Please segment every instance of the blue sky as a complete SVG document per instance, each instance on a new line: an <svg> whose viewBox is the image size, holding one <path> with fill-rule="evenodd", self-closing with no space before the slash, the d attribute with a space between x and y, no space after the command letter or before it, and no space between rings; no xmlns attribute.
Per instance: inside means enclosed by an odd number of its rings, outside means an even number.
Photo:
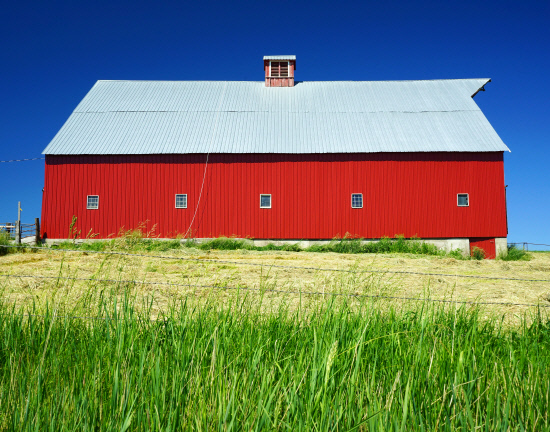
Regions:
<svg viewBox="0 0 550 432"><path fill-rule="evenodd" d="M262 80L262 55L279 54L297 54L297 80L387 80L465 78L492 78L493 82L474 98L512 153L505 154L505 173L508 192L509 240L550 244L550 146L550 1L496 2L391 2L298 2L208 2L180 2L54 1L49 2L11 2L3 4L0 33L2 43L0 93L0 160L38 157L81 99L98 79L199 80ZM44 178L44 161L0 163L0 222L16 220L18 200L22 201L22 221L31 221L40 216L41 194Z"/></svg>

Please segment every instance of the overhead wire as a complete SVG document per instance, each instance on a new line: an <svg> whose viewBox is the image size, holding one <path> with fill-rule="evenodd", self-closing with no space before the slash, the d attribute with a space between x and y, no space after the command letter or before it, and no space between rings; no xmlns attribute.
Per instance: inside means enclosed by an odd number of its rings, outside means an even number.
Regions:
<svg viewBox="0 0 550 432"><path fill-rule="evenodd" d="M20 159L8 160L1 160L0 163L18 162L27 161L42 160L46 159L43 157L39 157L35 158Z"/></svg>

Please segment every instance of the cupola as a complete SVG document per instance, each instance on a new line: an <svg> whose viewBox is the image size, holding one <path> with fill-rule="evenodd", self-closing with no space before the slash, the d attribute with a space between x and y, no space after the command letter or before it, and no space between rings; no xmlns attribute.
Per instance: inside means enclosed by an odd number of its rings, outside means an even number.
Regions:
<svg viewBox="0 0 550 432"><path fill-rule="evenodd" d="M294 72L296 69L296 55L279 55L277 56L264 56L265 84L266 87L290 87L294 86Z"/></svg>

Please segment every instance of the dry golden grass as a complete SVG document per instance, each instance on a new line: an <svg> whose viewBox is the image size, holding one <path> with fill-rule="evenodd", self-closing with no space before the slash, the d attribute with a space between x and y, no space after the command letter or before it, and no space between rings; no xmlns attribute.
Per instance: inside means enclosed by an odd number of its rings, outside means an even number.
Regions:
<svg viewBox="0 0 550 432"><path fill-rule="evenodd" d="M533 253L531 261L506 262L498 260L466 261L430 256L397 254L371 255L270 251L201 251L193 248L159 253L140 252L151 257L137 257L86 253L45 251L11 254L0 258L0 274L51 276L139 281L212 286L217 288L189 287L174 285L155 285L24 278L0 278L0 283L5 301L14 302L17 307L29 308L33 303L42 304L48 302L64 310L93 315L93 308L104 291L129 294L141 301L152 301L152 307L158 315L176 301L185 300L189 302L215 301L223 304L237 295L247 294L250 298L257 298L265 309L276 308L282 299L306 310L311 306L326 300L327 296L306 294L307 292L342 293L440 299L506 303L522 303L550 305L550 283L460 278L455 275L470 275L550 280L550 253ZM484 306L488 314L504 314L508 320L519 317L530 309L523 306L507 306L492 305ZM354 270L376 270L382 273L349 273L273 267L274 265ZM395 274L390 271L449 274L455 276L434 276ZM253 290L240 292L222 287L239 287ZM236 261L240 264L208 262L208 260ZM201 262L176 259L183 257L205 260ZM175 259L160 259L151 255L171 256ZM293 293L272 292L268 290L279 290ZM264 264L256 267L247 263ZM389 303L400 304L399 299Z"/></svg>

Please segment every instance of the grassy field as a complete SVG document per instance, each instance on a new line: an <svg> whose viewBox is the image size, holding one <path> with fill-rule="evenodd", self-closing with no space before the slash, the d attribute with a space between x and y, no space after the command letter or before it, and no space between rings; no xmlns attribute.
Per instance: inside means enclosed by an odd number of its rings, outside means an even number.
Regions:
<svg viewBox="0 0 550 432"><path fill-rule="evenodd" d="M330 301L305 315L282 304L271 315L258 312L257 303L242 297L221 310L217 304L206 304L193 308L183 305L170 310L160 321L151 321L146 309L135 310L129 302L118 303L104 296L105 303L96 311L109 319L83 320L54 317L55 308L45 317L20 317L7 305L1 305L0 326L3 335L0 368L1 400L0 427L5 430L276 430L306 431L317 430L367 431L442 430L539 431L550 430L548 407L550 392L550 323L535 317L530 326L503 327L500 321L481 319L479 309L461 308L451 310L433 306L381 310L372 301L350 308L344 303L336 305Z"/></svg>
<svg viewBox="0 0 550 432"><path fill-rule="evenodd" d="M141 251L142 256L106 255L89 252L30 251L0 256L0 274L64 277L68 279L0 278L2 297L0 304L0 430L187 430L452 431L461 430L550 431L550 323L546 310L514 306L480 306L417 302L389 299L337 296L331 294L356 294L550 304L550 283L457 278L458 274L550 280L550 254L532 253L529 261L474 261L436 255L398 254L362 254L251 250L222 251L186 249ZM451 274L455 276L427 276L389 273L393 270ZM358 271L374 269L377 273L326 272L326 268ZM135 283L131 281L172 283L166 286ZM275 265L305 267L310 269L280 268Z"/></svg>
<svg viewBox="0 0 550 432"><path fill-rule="evenodd" d="M2 267L0 273L18 275L79 278L146 282L133 284L124 282L117 284L119 290L126 290L138 298L153 298L153 314L165 311L175 301L186 300L194 303L208 301L211 297L220 302L230 302L238 293L233 288L248 289L253 296L262 290L274 308L281 300L295 305L299 298L308 307L325 302L326 298L315 295L290 295L285 292L313 292L387 296L504 303L550 304L550 287L548 282L528 282L508 280L512 278L550 280L550 254L532 253L529 261L475 260L456 259L448 256L412 254L359 254L281 251L229 250L205 250L187 247L178 249L158 250L136 249L134 245L125 243L113 250L140 255L136 256L97 254L92 251L70 252L48 250L11 254L1 258ZM96 281L4 278L0 280L0 288L5 298L21 307L55 301L61 307L78 314L88 314L87 309L91 301L89 292L98 292ZM520 320L528 308L520 306L502 306L496 305L483 309L489 314L505 315L507 320ZM493 277L502 279L485 279L463 278L459 275ZM320 269L348 270L356 273L324 271ZM394 274L394 270L419 274ZM148 282L173 285L149 285ZM426 273L446 276L425 276ZM159 241L161 247L166 247L165 243ZM279 290L284 293L268 291Z"/></svg>

